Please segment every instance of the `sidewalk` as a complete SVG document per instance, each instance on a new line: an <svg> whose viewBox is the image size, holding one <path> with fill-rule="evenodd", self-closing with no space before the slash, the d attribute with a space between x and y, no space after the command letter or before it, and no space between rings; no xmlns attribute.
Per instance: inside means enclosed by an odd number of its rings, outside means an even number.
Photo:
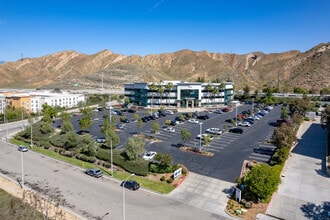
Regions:
<svg viewBox="0 0 330 220"><path fill-rule="evenodd" d="M292 150L292 152L283 169L282 174L282 184L280 184L276 193L274 194L266 212L267 216L259 214L257 219L263 220L278 219L292 220L309 219L327 219L327 211L330 211L329 203L330 189L330 178L326 176L325 169L326 146L327 140L327 131L321 128L318 117L318 120L310 122L304 122L300 127L297 133L298 143Z"/></svg>

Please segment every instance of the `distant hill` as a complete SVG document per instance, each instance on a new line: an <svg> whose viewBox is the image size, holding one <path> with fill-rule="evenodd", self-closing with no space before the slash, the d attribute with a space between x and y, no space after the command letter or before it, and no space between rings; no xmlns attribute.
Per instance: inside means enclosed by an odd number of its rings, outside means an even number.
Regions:
<svg viewBox="0 0 330 220"><path fill-rule="evenodd" d="M210 53L206 51L199 51L183 50L171 53L156 54L148 55L143 57L138 55L126 56L119 54L115 54L108 50L104 50L92 55L81 54L75 51L65 51L37 58L25 58L15 62L6 62L0 66L0 86L4 88L52 88L71 89L75 83L82 88L100 88L103 79L104 88L123 88L123 83L132 82L170 80L195 81L199 78L203 78L207 81L219 79L220 81L227 80L234 81L236 88L240 89L247 85L252 89L261 89L266 85L278 87L282 90L292 89L297 86L317 91L321 88L330 87L330 43L322 43L305 52L293 51L278 53L265 54L261 52L254 52L242 55L223 53Z"/></svg>

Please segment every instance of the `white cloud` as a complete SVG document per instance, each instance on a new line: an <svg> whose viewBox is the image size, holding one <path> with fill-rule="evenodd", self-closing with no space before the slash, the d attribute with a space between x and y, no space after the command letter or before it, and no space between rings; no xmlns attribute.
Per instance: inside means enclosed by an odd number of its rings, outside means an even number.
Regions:
<svg viewBox="0 0 330 220"><path fill-rule="evenodd" d="M164 0L162 0L158 2L149 10L149 14L150 13L155 9L158 7L160 7L158 6L164 2Z"/></svg>

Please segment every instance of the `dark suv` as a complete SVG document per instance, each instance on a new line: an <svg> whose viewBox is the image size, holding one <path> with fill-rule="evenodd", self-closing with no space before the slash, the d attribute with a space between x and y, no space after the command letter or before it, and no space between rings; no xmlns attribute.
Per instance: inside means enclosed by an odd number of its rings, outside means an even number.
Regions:
<svg viewBox="0 0 330 220"><path fill-rule="evenodd" d="M231 128L229 131L229 132L242 134L243 133L243 129L241 128L235 127L237 128Z"/></svg>
<svg viewBox="0 0 330 220"><path fill-rule="evenodd" d="M124 187L128 189L132 190L136 191L135 190L139 189L140 186L139 183L135 182L137 181L131 180L130 180L126 181L127 182L123 181L121 184L122 188L125 182L125 185Z"/></svg>
<svg viewBox="0 0 330 220"><path fill-rule="evenodd" d="M196 118L199 119L204 120L209 119L209 116L207 115L201 115Z"/></svg>

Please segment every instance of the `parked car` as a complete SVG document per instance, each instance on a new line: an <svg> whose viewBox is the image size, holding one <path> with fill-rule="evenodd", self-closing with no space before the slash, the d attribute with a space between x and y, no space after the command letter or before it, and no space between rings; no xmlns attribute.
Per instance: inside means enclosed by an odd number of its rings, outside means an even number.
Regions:
<svg viewBox="0 0 330 220"><path fill-rule="evenodd" d="M175 129L172 127L167 127L163 129L164 131L171 132L175 132Z"/></svg>
<svg viewBox="0 0 330 220"><path fill-rule="evenodd" d="M222 114L224 112L220 109L217 109L213 111L213 113L218 114Z"/></svg>
<svg viewBox="0 0 330 220"><path fill-rule="evenodd" d="M243 121L237 124L240 126L246 127L250 127L251 126L249 122L247 121Z"/></svg>
<svg viewBox="0 0 330 220"><path fill-rule="evenodd" d="M27 150L29 149L25 146L22 145L18 146L18 151L25 152L29 151Z"/></svg>
<svg viewBox="0 0 330 220"><path fill-rule="evenodd" d="M136 191L134 190L136 190L140 188L139 182L138 184L136 181L132 180L126 180L128 181L124 181L121 183L121 187L123 187L123 186L128 189Z"/></svg>
<svg viewBox="0 0 330 220"><path fill-rule="evenodd" d="M209 116L207 115L200 115L196 118L198 119L205 120L209 119Z"/></svg>
<svg viewBox="0 0 330 220"><path fill-rule="evenodd" d="M237 133L242 134L243 133L243 129L242 128L234 127L236 128L232 128L228 131L232 133Z"/></svg>
<svg viewBox="0 0 330 220"><path fill-rule="evenodd" d="M97 143L105 143L105 138L104 137L100 137L96 139Z"/></svg>
<svg viewBox="0 0 330 220"><path fill-rule="evenodd" d="M188 122L190 123L199 124L200 123L197 119L191 118L193 119L189 119Z"/></svg>
<svg viewBox="0 0 330 220"><path fill-rule="evenodd" d="M121 123L118 123L116 126L117 129L123 130L124 127L123 126Z"/></svg>
<svg viewBox="0 0 330 220"><path fill-rule="evenodd" d="M175 113L171 110L167 110L166 109L165 114L169 115L173 115Z"/></svg>
<svg viewBox="0 0 330 220"><path fill-rule="evenodd" d="M152 160L157 153L158 152L153 151L149 151L145 153L142 158L145 160Z"/></svg>
<svg viewBox="0 0 330 220"><path fill-rule="evenodd" d="M128 118L121 118L120 121L124 123L129 123L130 122Z"/></svg>
<svg viewBox="0 0 330 220"><path fill-rule="evenodd" d="M202 141L205 137L209 136L211 141L212 139L213 141L214 137L212 135L204 133L205 134L199 135L201 134L197 135L197 137L195 138L200 139L202 138Z"/></svg>
<svg viewBox="0 0 330 220"><path fill-rule="evenodd" d="M136 110L134 109L129 108L127 111L130 113L136 113Z"/></svg>
<svg viewBox="0 0 330 220"><path fill-rule="evenodd" d="M85 170L85 173L88 175L98 178L103 176L103 175L102 171L98 169L92 168L93 169L89 169Z"/></svg>
<svg viewBox="0 0 330 220"><path fill-rule="evenodd" d="M150 119L149 120L148 116L145 116L140 119L144 122L148 122Z"/></svg>
<svg viewBox="0 0 330 220"><path fill-rule="evenodd" d="M211 134L214 134L219 135L223 133L221 129L217 128L210 128L206 129L206 133L207 132Z"/></svg>

